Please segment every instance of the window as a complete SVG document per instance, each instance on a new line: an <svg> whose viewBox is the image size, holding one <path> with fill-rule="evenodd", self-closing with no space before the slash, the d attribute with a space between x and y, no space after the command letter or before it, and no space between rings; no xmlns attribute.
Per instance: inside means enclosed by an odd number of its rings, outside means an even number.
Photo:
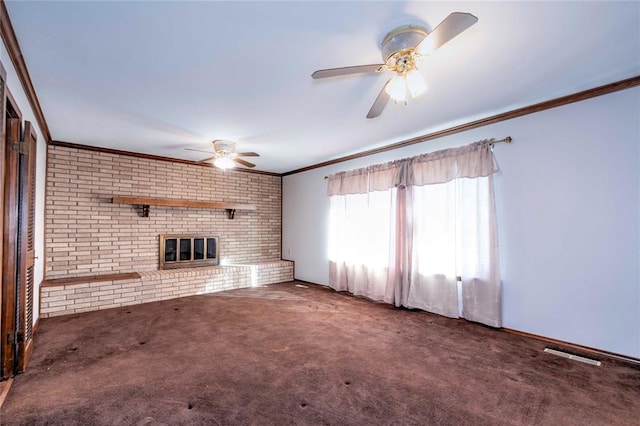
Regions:
<svg viewBox="0 0 640 426"><path fill-rule="evenodd" d="M454 318L459 316L496 327L501 325L501 289L497 251L497 237L492 174L498 170L491 151L491 141L482 141L468 146L431 153L412 158L333 175L329 179L330 228L329 285L339 291L347 291L375 300L427 311Z"/></svg>

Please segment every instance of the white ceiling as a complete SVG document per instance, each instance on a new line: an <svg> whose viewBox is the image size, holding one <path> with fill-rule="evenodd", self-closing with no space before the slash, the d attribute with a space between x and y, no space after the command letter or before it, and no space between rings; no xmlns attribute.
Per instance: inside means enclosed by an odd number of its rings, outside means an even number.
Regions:
<svg viewBox="0 0 640 426"><path fill-rule="evenodd" d="M212 138L237 140L239 151L259 151L256 170L281 173L409 138L623 79L640 75L640 2L243 2L57 2L7 1L7 8L53 139L63 141L192 160L203 159L208 154L188 151L183 148L209 149ZM365 116L389 74L356 75L313 81L309 75L317 69L381 62L379 44L387 32L401 24L418 23L431 30L454 10L475 14L480 22L434 53L422 68L430 90L405 106L390 103L380 117L368 121Z"/></svg>

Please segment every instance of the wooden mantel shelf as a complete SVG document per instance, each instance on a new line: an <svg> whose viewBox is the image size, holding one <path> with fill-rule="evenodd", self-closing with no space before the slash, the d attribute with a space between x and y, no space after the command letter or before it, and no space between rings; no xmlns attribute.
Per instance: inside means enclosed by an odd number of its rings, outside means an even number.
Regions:
<svg viewBox="0 0 640 426"><path fill-rule="evenodd" d="M149 211L149 206L153 205L156 206L183 207L190 208L213 209L226 209L230 219L233 219L236 210L240 210L257 211L257 206L250 204L245 204L222 202L216 202L202 201L157 198L131 197L115 196L110 201L114 203L136 205L140 205L143 209L142 213L143 217L148 217Z"/></svg>

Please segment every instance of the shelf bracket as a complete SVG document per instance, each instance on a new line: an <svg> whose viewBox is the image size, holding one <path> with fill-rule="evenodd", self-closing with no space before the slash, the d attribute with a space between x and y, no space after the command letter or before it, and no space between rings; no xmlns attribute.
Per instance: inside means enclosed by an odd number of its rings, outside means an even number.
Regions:
<svg viewBox="0 0 640 426"><path fill-rule="evenodd" d="M150 206L148 205L141 205L142 209L142 217L149 217L149 212Z"/></svg>
<svg viewBox="0 0 640 426"><path fill-rule="evenodd" d="M236 209L226 209L228 216L229 219L234 219L235 213L236 213Z"/></svg>

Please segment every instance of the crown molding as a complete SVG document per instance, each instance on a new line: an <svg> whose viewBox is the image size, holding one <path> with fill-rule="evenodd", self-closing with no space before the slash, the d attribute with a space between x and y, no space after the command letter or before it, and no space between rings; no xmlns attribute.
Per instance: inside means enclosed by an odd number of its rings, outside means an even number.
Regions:
<svg viewBox="0 0 640 426"><path fill-rule="evenodd" d="M67 148L98 152L132 157L145 159L185 164L211 168L216 168L212 163L194 161L156 155L140 153L130 151L107 148L54 140L50 142L51 146L63 147ZM233 171L235 171L281 177L281 174L271 172L241 168L234 168Z"/></svg>
<svg viewBox="0 0 640 426"><path fill-rule="evenodd" d="M34 88L15 33L4 0L0 4L0 34L16 71L29 103L32 109L39 127L47 144L51 139L51 135Z"/></svg>
<svg viewBox="0 0 640 426"><path fill-rule="evenodd" d="M342 157L308 166L283 173L282 177L352 160L392 150L458 133L523 116L604 95L640 85L640 75L630 78L579 92L517 109L449 128L377 148Z"/></svg>

